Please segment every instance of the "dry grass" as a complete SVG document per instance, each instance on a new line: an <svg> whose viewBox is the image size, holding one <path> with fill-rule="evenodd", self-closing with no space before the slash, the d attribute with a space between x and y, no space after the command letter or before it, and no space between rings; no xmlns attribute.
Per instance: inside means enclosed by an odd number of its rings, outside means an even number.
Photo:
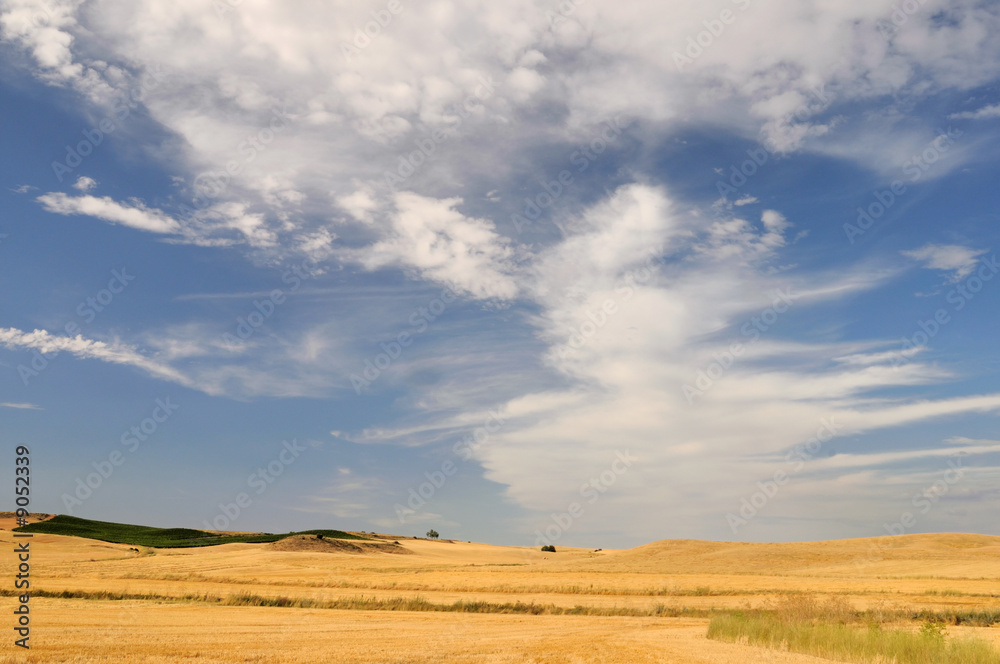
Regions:
<svg viewBox="0 0 1000 664"><path fill-rule="evenodd" d="M771 610L731 613L713 618L708 627L707 638L756 645L779 650L801 653L861 664L881 664L889 661L895 664L1000 664L1000 653L989 642L975 637L949 638L941 622L925 622L919 630L886 627L886 622L892 618L893 612L859 612L839 597L830 597L822 604L810 597L787 598Z"/></svg>
<svg viewBox="0 0 1000 664"><path fill-rule="evenodd" d="M780 604L816 600L830 616L915 627L930 619L950 626L948 632L997 639L1000 608L996 582L1000 575L1000 539L980 536L923 536L806 544L758 545L683 541L657 543L625 551L560 548L554 555L527 548L398 538L408 556L371 550L347 552L306 540L286 550L268 544L232 544L204 549L131 551L130 546L37 534L32 543L33 574L41 592L32 601L34 654L44 662L216 662L329 661L332 652L345 661L370 662L727 662L821 662L811 656L705 639L709 618L725 611L773 610ZM0 556L0 574L12 574L12 556ZM10 532L0 532L0 544L11 544ZM7 661L32 661L15 652Z"/></svg>

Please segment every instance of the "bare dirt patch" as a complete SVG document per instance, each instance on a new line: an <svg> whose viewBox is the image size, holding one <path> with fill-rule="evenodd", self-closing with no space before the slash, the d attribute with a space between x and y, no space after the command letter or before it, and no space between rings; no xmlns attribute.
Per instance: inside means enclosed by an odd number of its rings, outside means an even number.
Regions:
<svg viewBox="0 0 1000 664"><path fill-rule="evenodd" d="M11 530L17 526L16 513L11 511L0 511L0 530ZM27 517L28 523L35 523L52 518L54 514L38 513L29 513Z"/></svg>

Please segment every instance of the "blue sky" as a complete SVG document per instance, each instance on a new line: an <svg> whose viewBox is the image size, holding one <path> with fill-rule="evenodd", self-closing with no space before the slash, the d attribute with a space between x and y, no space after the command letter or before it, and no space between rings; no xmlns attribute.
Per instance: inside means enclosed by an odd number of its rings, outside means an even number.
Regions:
<svg viewBox="0 0 1000 664"><path fill-rule="evenodd" d="M782 541L937 531L995 533L1000 401L997 168L1000 164L1000 11L994 3L926 1L893 16L893 2L718 2L512 3L316 3L305 10L249 0L214 3L8 0L0 4L0 273L0 436L32 448L34 510L153 525L275 531L323 527L415 534L434 528L446 537L523 545L631 546L663 538Z"/></svg>

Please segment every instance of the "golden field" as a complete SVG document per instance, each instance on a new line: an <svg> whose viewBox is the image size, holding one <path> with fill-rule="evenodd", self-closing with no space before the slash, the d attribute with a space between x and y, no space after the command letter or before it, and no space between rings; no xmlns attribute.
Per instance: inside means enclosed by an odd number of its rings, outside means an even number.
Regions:
<svg viewBox="0 0 1000 664"><path fill-rule="evenodd" d="M37 534L31 539L32 589L46 595L68 591L71 597L32 597L32 649L27 653L6 639L0 662L302 662L530 662L581 663L824 662L830 660L705 639L711 609L767 606L793 595L842 598L856 608L950 611L1000 609L1000 537L948 534L784 544L754 544L669 540L627 550L558 549L554 554L527 548L382 536L402 547L357 547L306 536L271 544L235 544L189 549L141 549L71 537ZM949 634L974 634L1000 644L1000 627L951 627ZM493 612L456 612L455 603L489 603ZM0 573L13 579L16 555L0 556ZM8 552L14 548L9 522L0 535ZM510 606L535 604L534 613Z"/></svg>

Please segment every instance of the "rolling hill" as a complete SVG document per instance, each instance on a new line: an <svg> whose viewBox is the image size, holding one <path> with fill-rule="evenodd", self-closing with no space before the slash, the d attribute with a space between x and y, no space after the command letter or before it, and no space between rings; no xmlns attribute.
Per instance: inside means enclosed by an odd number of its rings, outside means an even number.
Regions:
<svg viewBox="0 0 1000 664"><path fill-rule="evenodd" d="M216 533L186 528L161 528L92 520L65 515L56 515L50 519L15 528L16 531L82 537L107 542L159 548L176 548L210 546L233 543L270 543L297 535L321 535L325 538L344 540L364 540L368 538L337 530L313 530L278 534L266 533L243 535L221 535Z"/></svg>

